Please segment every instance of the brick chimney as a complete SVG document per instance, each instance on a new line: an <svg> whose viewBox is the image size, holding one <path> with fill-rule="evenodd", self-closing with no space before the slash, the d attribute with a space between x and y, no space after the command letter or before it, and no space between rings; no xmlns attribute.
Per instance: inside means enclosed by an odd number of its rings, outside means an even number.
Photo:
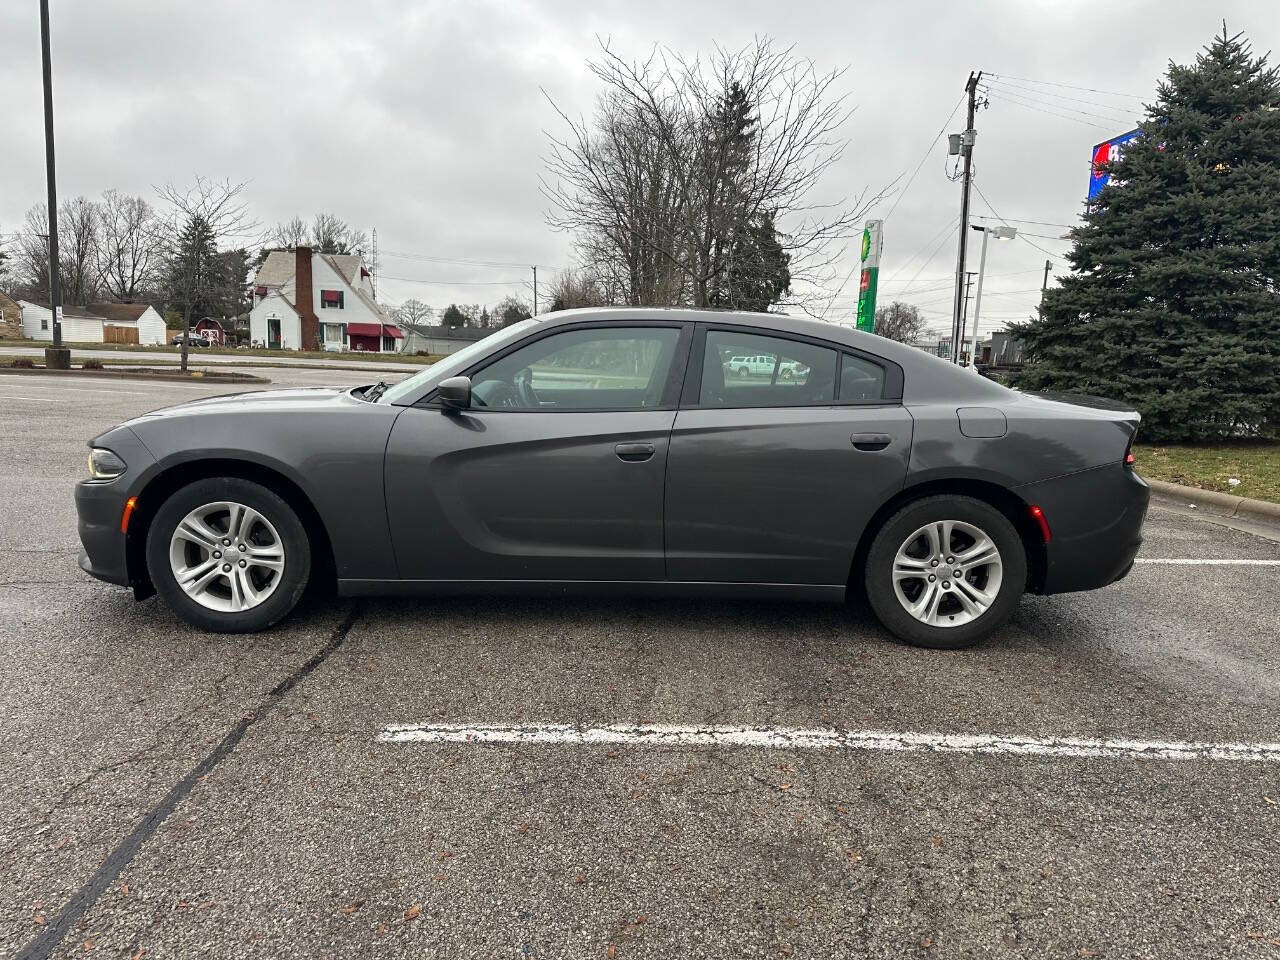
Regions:
<svg viewBox="0 0 1280 960"><path fill-rule="evenodd" d="M310 247L300 246L296 250L295 283L295 295L296 305L300 318L301 340L300 348L304 350L315 350L319 348L319 323L314 307L312 260L312 251Z"/></svg>

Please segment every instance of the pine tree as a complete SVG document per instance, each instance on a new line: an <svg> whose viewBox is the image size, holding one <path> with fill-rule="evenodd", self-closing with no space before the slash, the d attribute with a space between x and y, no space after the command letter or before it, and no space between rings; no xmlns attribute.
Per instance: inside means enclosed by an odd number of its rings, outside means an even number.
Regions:
<svg viewBox="0 0 1280 960"><path fill-rule="evenodd" d="M1144 414L1143 434L1156 440L1202 440L1248 436L1274 436L1280 428L1280 77L1264 56L1255 58L1244 35L1229 36L1225 28L1190 66L1171 65L1136 139L1110 167L1111 180L1073 234L1072 273L1047 294L1038 318L1016 328L1034 362L1019 376L1018 387L1102 394L1131 402Z"/></svg>

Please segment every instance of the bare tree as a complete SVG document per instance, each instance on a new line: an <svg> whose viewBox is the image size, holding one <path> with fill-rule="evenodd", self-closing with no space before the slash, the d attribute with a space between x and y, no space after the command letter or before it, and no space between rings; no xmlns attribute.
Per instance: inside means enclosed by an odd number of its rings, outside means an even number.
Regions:
<svg viewBox="0 0 1280 960"><path fill-rule="evenodd" d="M307 244L309 237L307 225L300 217L296 216L286 222L278 223L268 236L267 244L271 246L290 250Z"/></svg>
<svg viewBox="0 0 1280 960"><path fill-rule="evenodd" d="M96 204L84 197L77 197L60 203L58 222L59 238L60 280L65 302L69 304L83 304L95 298L98 290L96 263L99 236ZM50 261L49 256L47 204L39 203L30 208L25 215L23 226L18 235L14 259L19 289L30 298L43 303L49 300Z"/></svg>
<svg viewBox="0 0 1280 960"><path fill-rule="evenodd" d="M604 286L622 286L630 303L686 303L703 307L724 303L734 270L742 287L744 263L761 265L801 287L788 301L804 308L833 276L833 268L869 205L865 191L851 202L820 204L813 199L815 188L847 148L839 132L850 112L836 90L844 71L820 72L813 63L762 38L736 51L717 47L705 63L658 47L642 62L626 62L602 42L600 57L587 65L604 87L593 119L572 119L556 106L569 131L561 138L551 137L543 192L554 205L549 224L576 233L582 259ZM776 229L777 254L768 265L757 256L743 257L743 248L766 222Z"/></svg>
<svg viewBox="0 0 1280 960"><path fill-rule="evenodd" d="M398 323L415 324L428 324L434 316L435 312L430 306L416 299L410 299L405 301L392 312L392 316Z"/></svg>
<svg viewBox="0 0 1280 960"><path fill-rule="evenodd" d="M918 307L901 301L896 301L876 310L874 321L874 334L903 343L912 343L922 338L926 334L927 322Z"/></svg>
<svg viewBox="0 0 1280 960"><path fill-rule="evenodd" d="M555 276L550 285L550 305L547 312L578 308L606 306L617 301L611 301L597 277L587 270L581 269L566 269Z"/></svg>
<svg viewBox="0 0 1280 960"><path fill-rule="evenodd" d="M151 204L142 197L130 196L111 189L104 192L102 201L98 204L99 238L97 253L97 271L103 291L109 296L121 301L132 301L142 293L153 290L157 283L164 250L164 235L160 220Z"/></svg>
<svg viewBox="0 0 1280 960"><path fill-rule="evenodd" d="M269 247L290 250L303 245L310 246L316 253L335 254L363 254L368 244L367 234L351 227L342 219L332 213L320 213L315 215L309 227L302 218L296 216L286 222L278 223L268 236L267 243Z"/></svg>
<svg viewBox="0 0 1280 960"><path fill-rule="evenodd" d="M257 223L250 218L242 194L248 183L197 177L191 185L181 188L169 184L156 189L167 210L165 237L166 280L169 300L183 311L183 334L180 369L185 372L187 367L192 314L199 306L222 297L229 273L217 250L229 240L250 238L257 229Z"/></svg>

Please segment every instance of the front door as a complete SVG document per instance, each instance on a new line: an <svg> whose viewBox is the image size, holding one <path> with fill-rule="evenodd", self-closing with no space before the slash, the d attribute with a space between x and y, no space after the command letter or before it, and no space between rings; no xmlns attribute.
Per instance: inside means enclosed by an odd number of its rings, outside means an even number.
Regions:
<svg viewBox="0 0 1280 960"><path fill-rule="evenodd" d="M668 467L665 530L668 580L844 585L859 537L877 507L904 485L912 432L912 418L896 399L891 368L870 358L818 343L713 327L694 351L691 377L673 429ZM746 357L756 368L743 373Z"/></svg>
<svg viewBox="0 0 1280 960"><path fill-rule="evenodd" d="M275 317L267 317L267 347L277 349L281 347L281 323L279 318Z"/></svg>
<svg viewBox="0 0 1280 960"><path fill-rule="evenodd" d="M386 495L400 577L421 580L501 580L643 581L663 579L663 494L671 427L691 326L655 323L595 325L553 331L527 339L472 373L473 399L470 410L450 414L428 404L406 410L397 420L386 448Z"/></svg>

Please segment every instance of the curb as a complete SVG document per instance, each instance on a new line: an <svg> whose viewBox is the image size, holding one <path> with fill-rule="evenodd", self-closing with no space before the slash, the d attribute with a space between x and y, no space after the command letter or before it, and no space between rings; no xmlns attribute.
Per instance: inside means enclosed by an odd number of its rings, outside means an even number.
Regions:
<svg viewBox="0 0 1280 960"><path fill-rule="evenodd" d="M1280 524L1280 504L1238 496L1151 479L1144 478L1155 495L1195 506L1212 515L1230 518L1246 519L1273 525Z"/></svg>
<svg viewBox="0 0 1280 960"><path fill-rule="evenodd" d="M262 384L272 382L269 378L246 374L217 373L213 375L206 375L202 370L185 376L176 373L160 372L140 372L107 368L86 370L79 368L66 370L12 367L0 365L0 373L9 373L29 376L86 377L166 382L224 384ZM138 368L145 370L154 370L158 368Z"/></svg>

